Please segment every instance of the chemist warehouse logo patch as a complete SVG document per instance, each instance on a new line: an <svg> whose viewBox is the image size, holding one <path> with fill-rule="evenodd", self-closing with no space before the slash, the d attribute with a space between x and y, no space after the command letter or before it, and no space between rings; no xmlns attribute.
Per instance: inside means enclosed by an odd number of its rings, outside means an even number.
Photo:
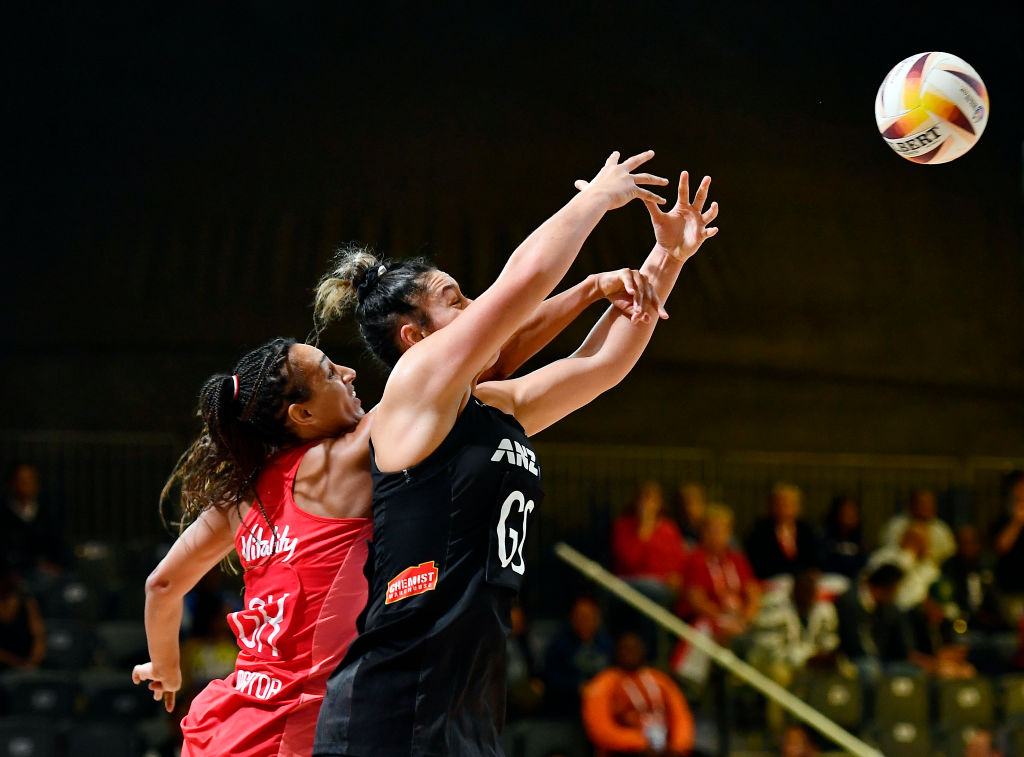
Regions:
<svg viewBox="0 0 1024 757"><path fill-rule="evenodd" d="M404 570L388 583L386 602L388 604L435 589L437 582L438 573L434 561L429 561L416 566L410 567Z"/></svg>

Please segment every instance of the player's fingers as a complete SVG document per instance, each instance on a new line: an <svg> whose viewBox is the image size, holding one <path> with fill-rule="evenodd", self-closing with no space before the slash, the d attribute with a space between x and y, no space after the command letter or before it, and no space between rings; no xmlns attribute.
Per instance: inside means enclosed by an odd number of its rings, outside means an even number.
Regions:
<svg viewBox="0 0 1024 757"><path fill-rule="evenodd" d="M709 176L705 176L702 180L694 196L693 207L699 212L701 212L707 197L710 183L711 180Z"/></svg>
<svg viewBox="0 0 1024 757"><path fill-rule="evenodd" d="M705 224L712 222L718 215L719 207L717 202L712 202L711 207L706 211L702 215L702 219Z"/></svg>
<svg viewBox="0 0 1024 757"><path fill-rule="evenodd" d="M165 708L168 713L172 713L174 711L175 703L176 696L174 691L169 691L164 693L164 704Z"/></svg>
<svg viewBox="0 0 1024 757"><path fill-rule="evenodd" d="M707 239L712 237L716 235L719 231L718 227L711 227L704 230L704 238Z"/></svg>
<svg viewBox="0 0 1024 757"><path fill-rule="evenodd" d="M624 268L617 272L620 283L628 295L633 295L635 291L632 278L629 269Z"/></svg>
<svg viewBox="0 0 1024 757"><path fill-rule="evenodd" d="M646 282L640 271L631 270L630 273L634 286L634 303L636 312L638 317L642 317L644 313L644 307L646 300Z"/></svg>
<svg viewBox="0 0 1024 757"><path fill-rule="evenodd" d="M653 184L665 186L669 183L667 179L662 177L647 173L643 173L639 174L633 174L634 181L638 184Z"/></svg>
<svg viewBox="0 0 1024 757"><path fill-rule="evenodd" d="M667 200L652 192L638 187L636 196L646 202L651 202L659 205L664 204Z"/></svg>
<svg viewBox="0 0 1024 757"><path fill-rule="evenodd" d="M689 180L688 171L681 171L678 192L678 202L685 205L689 203Z"/></svg>
<svg viewBox="0 0 1024 757"><path fill-rule="evenodd" d="M622 165L627 168L628 171L631 172L644 163L654 157L654 150L647 150L625 160Z"/></svg>
<svg viewBox="0 0 1024 757"><path fill-rule="evenodd" d="M618 164L620 154L619 151L613 151L610 155L606 160L605 165L607 166L614 165Z"/></svg>
<svg viewBox="0 0 1024 757"><path fill-rule="evenodd" d="M134 684L140 684L144 679L137 665L132 671L132 679Z"/></svg>
<svg viewBox="0 0 1024 757"><path fill-rule="evenodd" d="M657 313L660 318L667 318L668 314L663 305L662 301L650 279L645 277L647 288L647 296L650 303L650 310Z"/></svg>
<svg viewBox="0 0 1024 757"><path fill-rule="evenodd" d="M574 186L576 189L581 191L586 189L589 185L589 182L582 180L575 180Z"/></svg>

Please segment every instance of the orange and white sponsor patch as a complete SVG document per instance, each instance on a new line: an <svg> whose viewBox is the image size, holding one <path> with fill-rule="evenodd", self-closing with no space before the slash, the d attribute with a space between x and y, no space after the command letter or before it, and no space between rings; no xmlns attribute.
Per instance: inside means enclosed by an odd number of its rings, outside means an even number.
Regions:
<svg viewBox="0 0 1024 757"><path fill-rule="evenodd" d="M438 573L434 561L421 563L417 566L412 566L404 570L388 583L386 602L388 604L435 589L437 582Z"/></svg>

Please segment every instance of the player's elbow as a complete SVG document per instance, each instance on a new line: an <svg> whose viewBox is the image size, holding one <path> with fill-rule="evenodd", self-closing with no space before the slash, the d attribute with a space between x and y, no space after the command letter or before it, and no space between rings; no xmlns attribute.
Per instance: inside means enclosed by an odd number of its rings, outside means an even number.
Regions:
<svg viewBox="0 0 1024 757"><path fill-rule="evenodd" d="M148 577L145 584L145 592L147 600L156 600L169 598L174 596L176 591L175 583L167 571L158 566Z"/></svg>

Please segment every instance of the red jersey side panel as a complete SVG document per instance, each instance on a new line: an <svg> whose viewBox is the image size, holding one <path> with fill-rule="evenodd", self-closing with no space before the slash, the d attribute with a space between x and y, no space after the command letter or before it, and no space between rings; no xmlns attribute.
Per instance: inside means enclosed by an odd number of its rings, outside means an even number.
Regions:
<svg viewBox="0 0 1024 757"><path fill-rule="evenodd" d="M235 543L245 574L245 609L227 616L240 648L235 671L225 679L212 682L193 702L181 725L185 738L182 757L209 757L228 754L249 757L311 754L316 720L328 677L356 635L355 622L366 601L366 583L362 571L372 530L370 518L336 519L314 516L296 507L292 491L296 472L308 445L274 457L259 478L257 490L264 510L254 503L237 531Z"/></svg>

